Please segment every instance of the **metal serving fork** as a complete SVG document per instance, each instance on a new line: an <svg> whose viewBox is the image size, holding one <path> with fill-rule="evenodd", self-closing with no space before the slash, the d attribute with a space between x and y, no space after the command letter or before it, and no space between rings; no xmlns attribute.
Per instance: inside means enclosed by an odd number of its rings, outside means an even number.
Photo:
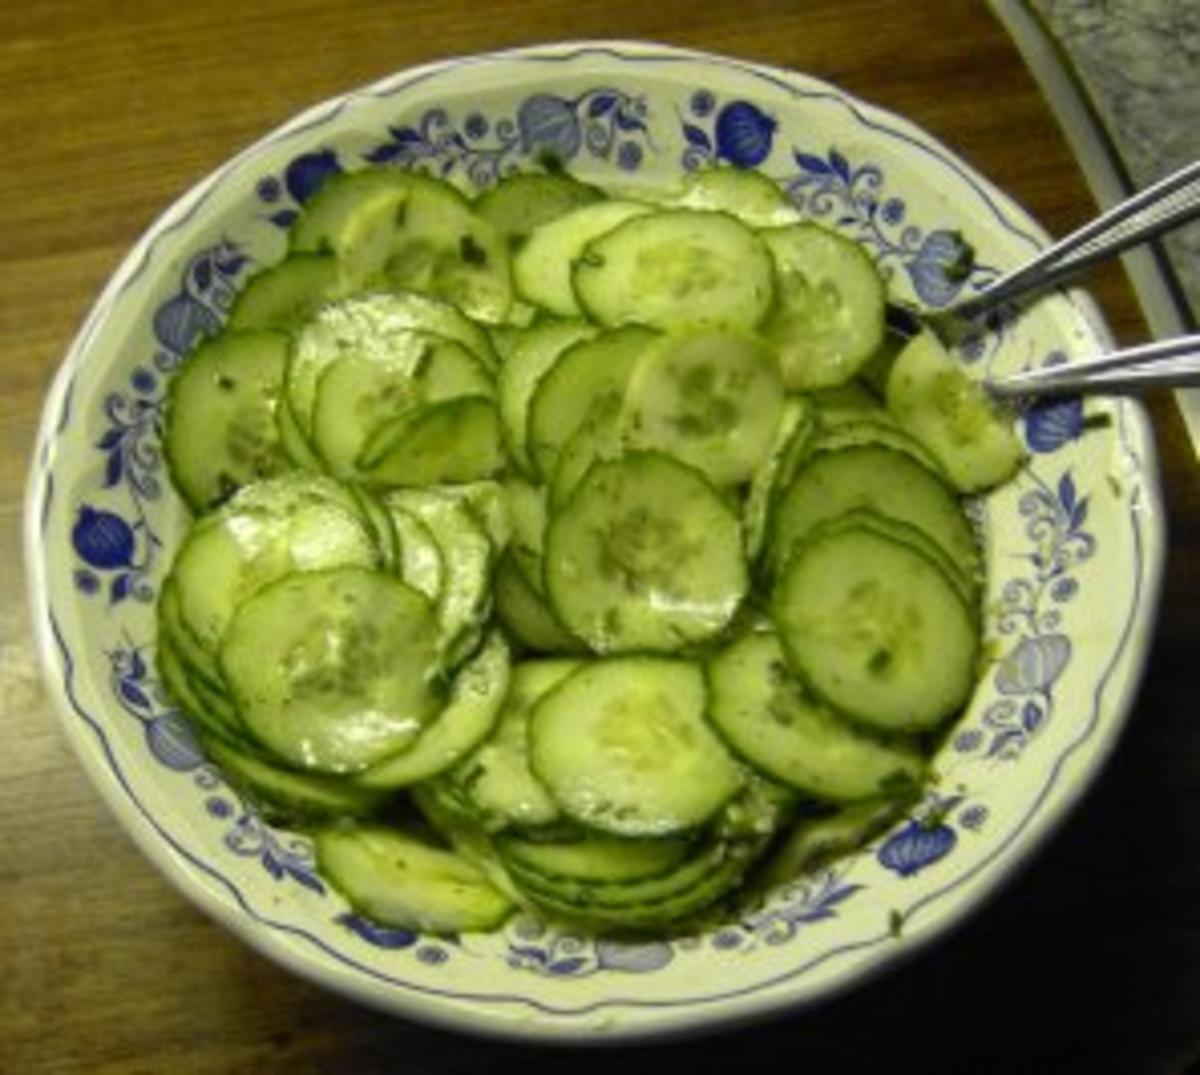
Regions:
<svg viewBox="0 0 1200 1075"><path fill-rule="evenodd" d="M924 326L950 344L977 327L979 317L998 306L1041 292L1088 266L1156 236L1200 214L1200 161L1196 161L1144 189L1044 250L1027 263L1002 276L980 292L947 307L927 312L891 307L888 320L901 335L911 335ZM986 387L995 397L1015 400L1053 394L1102 393L1138 393L1157 387L1200 385L1200 333L1169 340L1122 349L1094 359L1024 372L986 382Z"/></svg>

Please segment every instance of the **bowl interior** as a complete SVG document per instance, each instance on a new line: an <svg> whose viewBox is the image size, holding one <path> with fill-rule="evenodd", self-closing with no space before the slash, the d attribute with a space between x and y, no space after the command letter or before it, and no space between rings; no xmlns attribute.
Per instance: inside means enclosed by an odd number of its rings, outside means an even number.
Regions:
<svg viewBox="0 0 1200 1075"><path fill-rule="evenodd" d="M376 927L351 913L315 872L307 840L266 825L204 759L156 680L153 599L187 519L166 478L158 447L165 386L189 345L216 327L251 272L283 256L286 226L324 176L371 162L429 169L476 190L553 155L584 179L630 188L672 186L687 169L715 163L757 168L780 183L803 213L861 240L887 274L894 295L937 306L980 286L1036 249L1042 234L1018 207L922 131L811 79L724 59L642 45L559 45L412 70L309 111L225 165L170 208L133 249L81 329L48 402L29 496L28 537L35 616L53 693L86 769L140 845L192 900L277 960L334 988L400 1013L487 1033L576 1039L666 1033L742 1019L819 998L918 947L955 922L1014 870L1081 792L1114 742L1142 665L1161 565L1161 522L1145 421L1133 404L1061 402L1030 411L1021 423L1031 462L1017 480L975 505L989 565L986 628L991 659L970 706L938 757L939 780L910 815L864 852L797 881L742 919L700 936L632 944L563 935L521 918L496 935L445 940ZM998 373L1102 349L1108 337L1091 303L1075 293L1055 296L964 350L964 363ZM965 280L949 271L966 241L977 254Z"/></svg>

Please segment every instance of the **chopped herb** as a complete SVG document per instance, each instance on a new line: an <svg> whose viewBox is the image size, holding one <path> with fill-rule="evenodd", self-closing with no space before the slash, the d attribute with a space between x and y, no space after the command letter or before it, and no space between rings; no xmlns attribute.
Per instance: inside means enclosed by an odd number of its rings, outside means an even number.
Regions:
<svg viewBox="0 0 1200 1075"><path fill-rule="evenodd" d="M886 649L878 649L870 657L868 663L868 669L872 675L880 675L886 671L892 663L893 655L891 651Z"/></svg>
<svg viewBox="0 0 1200 1075"><path fill-rule="evenodd" d="M221 373L216 375L215 380L215 384L218 389L227 392L232 392L236 387L236 380L226 374Z"/></svg>
<svg viewBox="0 0 1200 1075"><path fill-rule="evenodd" d="M536 161L539 166L550 175L560 176L565 174L566 170L564 162L559 155L551 150L542 150L537 156Z"/></svg>
<svg viewBox="0 0 1200 1075"><path fill-rule="evenodd" d="M904 916L902 912L893 909L889 912L888 921L888 927L889 935L894 939L899 939L902 933L904 922Z"/></svg>
<svg viewBox="0 0 1200 1075"><path fill-rule="evenodd" d="M460 258L470 264L482 266L487 263L487 254L485 249L476 242L472 236L464 235L460 241Z"/></svg>
<svg viewBox="0 0 1200 1075"><path fill-rule="evenodd" d="M956 231L952 234L958 249L953 260L943 265L943 273L946 279L951 282L963 282L969 277L975 266L975 252L973 246L964 239L960 233Z"/></svg>
<svg viewBox="0 0 1200 1075"><path fill-rule="evenodd" d="M1105 413L1095 413L1084 417L1082 423L1083 430L1098 430L1110 428L1112 424L1112 419L1110 415Z"/></svg>

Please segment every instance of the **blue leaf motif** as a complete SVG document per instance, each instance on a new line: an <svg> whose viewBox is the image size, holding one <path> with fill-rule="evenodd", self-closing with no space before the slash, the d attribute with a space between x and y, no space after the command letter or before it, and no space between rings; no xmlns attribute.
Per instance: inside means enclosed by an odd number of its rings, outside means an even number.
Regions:
<svg viewBox="0 0 1200 1075"><path fill-rule="evenodd" d="M106 431L96 445L99 450L107 452L115 448L121 443L126 431L122 428L118 427L114 427Z"/></svg>
<svg viewBox="0 0 1200 1075"><path fill-rule="evenodd" d="M1070 517L1075 506L1077 493L1073 478L1070 471L1066 471L1059 480L1057 491L1059 501L1066 515Z"/></svg>
<svg viewBox="0 0 1200 1075"><path fill-rule="evenodd" d="M597 118L603 116L615 106L618 100L618 95L610 93L598 94L590 100L587 110L588 117Z"/></svg>
<svg viewBox="0 0 1200 1075"><path fill-rule="evenodd" d="M288 874L301 885L320 895L324 895L325 887L315 874L308 870L289 864L286 869Z"/></svg>
<svg viewBox="0 0 1200 1075"><path fill-rule="evenodd" d="M510 953L525 960L529 960L540 965L545 965L549 958L545 950L535 946L510 946Z"/></svg>
<svg viewBox="0 0 1200 1075"><path fill-rule="evenodd" d="M206 259L201 259L193 266L193 279L199 291L205 291L210 287L212 282L212 267L210 262Z"/></svg>
<svg viewBox="0 0 1200 1075"><path fill-rule="evenodd" d="M579 957L574 957L553 962L547 965L547 970L552 974L562 976L569 975L578 971L584 967L587 962L585 958Z"/></svg>
<svg viewBox="0 0 1200 1075"><path fill-rule="evenodd" d="M364 154L364 158L371 163L378 164L382 164L390 162L399 156L401 152L401 147L393 143L384 143L378 147Z"/></svg>
<svg viewBox="0 0 1200 1075"><path fill-rule="evenodd" d="M419 938L417 933L408 929L383 927L352 913L344 913L336 917L335 921L369 943L385 949L398 950L409 948L416 944Z"/></svg>
<svg viewBox="0 0 1200 1075"><path fill-rule="evenodd" d="M694 125L685 123L683 126L683 132L687 141L692 145L707 152L712 152L712 144L710 138L704 130Z"/></svg>
<svg viewBox="0 0 1200 1075"><path fill-rule="evenodd" d="M130 655L130 667L129 678L136 680L144 679L148 669L146 662L138 650L133 650Z"/></svg>
<svg viewBox="0 0 1200 1075"><path fill-rule="evenodd" d="M804 153L797 150L793 155L798 165L805 171L812 175L824 176L831 174L831 168L821 157L811 154Z"/></svg>
<svg viewBox="0 0 1200 1075"><path fill-rule="evenodd" d="M840 152L835 149L831 149L829 156L829 162L833 171L846 185L850 185L851 177L851 170L848 161Z"/></svg>
<svg viewBox="0 0 1200 1075"><path fill-rule="evenodd" d="M827 907L835 906L848 898L863 887L861 884L844 884L838 886L822 897L822 906Z"/></svg>
<svg viewBox="0 0 1200 1075"><path fill-rule="evenodd" d="M877 857L882 865L904 877L912 876L950 853L957 841L955 831L945 824L931 826L919 820L911 820L881 847Z"/></svg>
<svg viewBox="0 0 1200 1075"><path fill-rule="evenodd" d="M518 110L516 120L523 148L526 153L542 150L552 151L564 160L571 160L579 150L582 138L579 121L570 103L562 98L549 94L536 94L523 101Z"/></svg>
<svg viewBox="0 0 1200 1075"><path fill-rule="evenodd" d="M270 215L270 221L278 227L285 229L291 226L297 218L299 214L294 210L288 209L282 209Z"/></svg>
<svg viewBox="0 0 1200 1075"><path fill-rule="evenodd" d="M601 939L596 942L596 954L599 966L604 969L632 973L648 973L665 966L673 960L674 950L671 945L664 942L636 943Z"/></svg>
<svg viewBox="0 0 1200 1075"><path fill-rule="evenodd" d="M1074 398L1034 405L1027 410L1024 417L1026 443L1033 452L1040 454L1049 454L1068 442L1078 439L1083 433L1083 408L1081 399Z"/></svg>
<svg viewBox="0 0 1200 1075"><path fill-rule="evenodd" d="M120 483L124 470L124 460L121 450L111 451L106 461L104 484L105 488L112 488Z"/></svg>
<svg viewBox="0 0 1200 1075"><path fill-rule="evenodd" d="M747 101L733 101L720 108L715 125L716 143L720 157L739 167L750 168L761 164L770 154L777 122L759 108Z"/></svg>
<svg viewBox="0 0 1200 1075"><path fill-rule="evenodd" d="M129 593L132 582L132 576L127 573L122 573L113 577L110 587L110 603L115 605L125 600Z"/></svg>
<svg viewBox="0 0 1200 1075"><path fill-rule="evenodd" d="M134 532L125 520L115 513L93 508L85 504L81 507L78 518L72 532L72 544L80 558L91 566L102 570L131 567L135 550Z"/></svg>
<svg viewBox="0 0 1200 1075"><path fill-rule="evenodd" d="M402 146L409 146L418 144L423 141L421 134L415 129L411 127L389 127L389 132L395 141Z"/></svg>
<svg viewBox="0 0 1200 1075"><path fill-rule="evenodd" d="M618 110L615 114L615 122L617 127L623 131L627 131L644 130L646 126L643 120L636 116L622 110Z"/></svg>
<svg viewBox="0 0 1200 1075"><path fill-rule="evenodd" d="M118 690L126 702L134 708L146 712L151 712L153 708L152 702L143 690L130 679L120 679Z"/></svg>
<svg viewBox="0 0 1200 1075"><path fill-rule="evenodd" d="M1086 495L1078 501L1070 515L1070 530L1075 531L1080 530L1088 517L1089 499Z"/></svg>
<svg viewBox="0 0 1200 1075"><path fill-rule="evenodd" d="M1071 656L1071 643L1069 638L1058 633L1023 638L1009 655L1000 663L995 679L996 687L1004 695L1020 695L1040 691L1047 692L1061 675Z"/></svg>
<svg viewBox="0 0 1200 1075"><path fill-rule="evenodd" d="M264 850L261 856L261 862L263 866L272 877L276 880L282 880L284 877L284 869L274 857L269 850Z"/></svg>
<svg viewBox="0 0 1200 1075"><path fill-rule="evenodd" d="M332 150L323 150L300 155L293 159L288 165L285 171L284 181L289 193L294 200L302 204L315 194L330 176L342 171L336 155Z"/></svg>
<svg viewBox="0 0 1200 1075"><path fill-rule="evenodd" d="M1042 709L1035 703L1031 701L1025 704L1022 711L1022 725L1027 733L1033 733L1041 723L1044 715Z"/></svg>

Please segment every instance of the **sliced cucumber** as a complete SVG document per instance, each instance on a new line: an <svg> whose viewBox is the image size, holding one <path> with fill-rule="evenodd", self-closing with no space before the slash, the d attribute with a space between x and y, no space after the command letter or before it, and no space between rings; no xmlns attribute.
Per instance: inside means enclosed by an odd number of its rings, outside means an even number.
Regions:
<svg viewBox="0 0 1200 1075"><path fill-rule="evenodd" d="M925 330L908 343L897 356L887 380L887 406L902 426L932 453L957 489L969 493L987 490L1013 477L1026 455L1010 421L993 405L981 387L969 378L932 333Z"/></svg>
<svg viewBox="0 0 1200 1075"><path fill-rule="evenodd" d="M528 720L531 709L537 701L581 666L580 661L559 659L521 662L514 667L510 689L495 730L489 739L455 769L450 777L483 827L491 831L513 828L534 830L563 820L562 812L544 787L531 771L528 758Z"/></svg>
<svg viewBox="0 0 1200 1075"><path fill-rule="evenodd" d="M550 609L541 594L531 586L511 555L507 554L499 561L493 582L495 609L500 622L519 646L537 653L556 654L570 654L586 652L587 647L565 629Z"/></svg>
<svg viewBox="0 0 1200 1075"><path fill-rule="evenodd" d="M815 797L837 801L862 800L917 786L925 775L923 759L911 745L888 743L862 733L819 703L792 674L776 635L765 633L748 635L716 655L707 665L710 696L709 718L733 751L762 774Z"/></svg>
<svg viewBox="0 0 1200 1075"><path fill-rule="evenodd" d="M281 450L294 467L305 470L319 472L324 469L323 461L318 457L306 433L300 430L286 396L286 363L285 366L283 397L274 409Z"/></svg>
<svg viewBox="0 0 1200 1075"><path fill-rule="evenodd" d="M241 604L228 627L220 649L221 667L248 730L280 759L305 769L334 773L359 771L412 743L441 707L434 683L437 667L437 623L426 597L383 572L351 567L288 575L262 589Z"/></svg>
<svg viewBox="0 0 1200 1075"><path fill-rule="evenodd" d="M773 615L790 663L817 695L838 710L867 725L887 731L919 731L937 726L966 703L974 684L980 641L973 615L939 565L914 547L863 526L818 530L795 547L778 581L773 600Z"/></svg>
<svg viewBox="0 0 1200 1075"><path fill-rule="evenodd" d="M244 735L244 728L231 703L221 695L216 695L220 700L216 706L210 704L198 688L198 684L166 634L160 633L156 651L156 662L161 680L168 694L194 726L215 736L238 739Z"/></svg>
<svg viewBox="0 0 1200 1075"><path fill-rule="evenodd" d="M764 244L750 228L728 214L690 210L674 210L636 217L588 243L575 264L571 279L579 304L590 318L607 327L636 323L664 329L692 326L753 330L763 318L775 298L771 258Z"/></svg>
<svg viewBox="0 0 1200 1075"><path fill-rule="evenodd" d="M866 508L919 528L940 545L971 579L979 575L979 555L971 526L955 496L943 480L907 454L877 444L816 454L805 463L779 502L771 529L770 563L774 569L782 565L794 544L820 523L857 508Z"/></svg>
<svg viewBox="0 0 1200 1075"><path fill-rule="evenodd" d="M662 338L644 352L636 364L625 393L623 421L626 440L635 448L663 451L703 471L716 485L733 485L750 479L768 455L778 427L785 397L774 353L754 338L725 330L677 331Z"/></svg>
<svg viewBox="0 0 1200 1075"><path fill-rule="evenodd" d="M418 516L392 501L384 506L389 513L399 544L399 575L405 583L422 593L437 606L440 601L444 583L444 566L441 550L430 529Z"/></svg>
<svg viewBox="0 0 1200 1075"><path fill-rule="evenodd" d="M767 539L773 509L780 493L790 484L804 457L814 436L816 422L814 409L803 397L791 396L784 402L774 439L765 462L753 474L743 507L743 525L746 556L752 562L757 561Z"/></svg>
<svg viewBox="0 0 1200 1075"><path fill-rule="evenodd" d="M572 285L572 268L587 244L627 220L651 212L650 207L636 202L620 201L603 201L577 208L533 229L513 258L513 275L517 292L529 302L561 317L579 317L582 313Z"/></svg>
<svg viewBox="0 0 1200 1075"><path fill-rule="evenodd" d="M582 839L566 843L547 843L506 835L497 839L497 849L502 859L525 875L535 874L553 889L555 881L573 882L579 885L628 885L660 878L675 871L694 851L693 843L681 838L633 839L589 834Z"/></svg>
<svg viewBox="0 0 1200 1075"><path fill-rule="evenodd" d="M506 176L495 186L479 195L474 206L476 213L495 228L515 249L522 245L534 229L583 206L604 200L605 195L602 190L564 175L522 173Z"/></svg>
<svg viewBox="0 0 1200 1075"><path fill-rule="evenodd" d="M456 853L431 846L399 830L379 826L335 827L323 828L314 838L318 866L355 908L381 924L435 934L454 934L497 929L512 912L513 905L480 870Z"/></svg>
<svg viewBox="0 0 1200 1075"><path fill-rule="evenodd" d="M511 669L508 647L499 633L493 632L476 656L462 666L455 675L445 707L421 732L415 742L356 775L353 780L359 786L372 789L392 789L406 787L431 778L454 767L487 737L495 725L509 689Z"/></svg>
<svg viewBox="0 0 1200 1075"><path fill-rule="evenodd" d="M795 223L800 216L778 185L760 172L729 166L703 168L687 174L683 181L682 191L675 201L680 207L728 213L754 228L777 227Z"/></svg>
<svg viewBox="0 0 1200 1075"><path fill-rule="evenodd" d="M938 462L921 443L889 419L871 418L841 420L820 430L814 438L811 447L812 453L834 451L861 446L878 445L905 453L937 474L944 475L944 471Z"/></svg>
<svg viewBox="0 0 1200 1075"><path fill-rule="evenodd" d="M170 384L163 440L164 452L174 485L196 513L209 511L245 484L292 468L281 447L275 413L281 391L288 340L282 333L264 331L240 333L225 332L202 343L191 353Z"/></svg>
<svg viewBox="0 0 1200 1075"><path fill-rule="evenodd" d="M509 548L513 558L528 583L539 593L543 590L542 572L545 532L548 521L547 495L544 487L535 486L519 478L511 477L504 484L512 525L512 538Z"/></svg>
<svg viewBox="0 0 1200 1075"><path fill-rule="evenodd" d="M808 391L845 384L863 367L883 341L886 292L877 268L860 245L821 226L807 223L762 232L774 262L779 302L762 330L779 353L785 382L791 390Z"/></svg>
<svg viewBox="0 0 1200 1075"><path fill-rule="evenodd" d="M539 380L530 400L527 424L528 450L536 471L544 480L550 480L559 453L569 438L597 408L608 405L606 397L623 398L626 385L639 358L657 336L651 331L638 326L627 326L575 344L561 352L552 366Z"/></svg>
<svg viewBox="0 0 1200 1075"><path fill-rule="evenodd" d="M594 463L617 459L627 447L622 432L623 399L614 390L599 397L585 419L563 445L557 456L550 485L549 501L551 509L556 512L563 508Z"/></svg>
<svg viewBox="0 0 1200 1075"><path fill-rule="evenodd" d="M302 253L330 252L342 262L351 281L359 286L380 270L385 260L395 220L407 197L403 173L396 169L368 168L356 172L335 174L326 179L320 190L307 201L290 231L290 250Z"/></svg>
<svg viewBox="0 0 1200 1075"><path fill-rule="evenodd" d="M554 320L541 323L525 330L514 344L499 372L498 383L500 413L507 447L514 462L524 473L533 473L533 464L527 449L529 403L540 380L567 348L596 334L595 328L580 320Z"/></svg>
<svg viewBox="0 0 1200 1075"><path fill-rule="evenodd" d="M738 518L697 470L659 453L632 453L617 461L595 464L562 511L553 518L547 532L544 574L549 602L567 629L601 653L641 650L673 651L711 638L728 626L748 587Z"/></svg>
<svg viewBox="0 0 1200 1075"><path fill-rule="evenodd" d="M704 720L707 696L702 669L688 662L659 658L633 657L593 662L565 679L536 702L529 717L530 765L564 813L588 828L621 836L664 836L697 828L717 813L742 784L739 769Z"/></svg>
<svg viewBox="0 0 1200 1075"><path fill-rule="evenodd" d="M157 608L159 629L169 646L182 663L189 679L205 683L212 689L220 693L227 691L216 660L215 652L204 647L184 621L179 596L179 589L173 574L168 574L162 585Z"/></svg>
<svg viewBox="0 0 1200 1075"><path fill-rule="evenodd" d="M387 487L417 487L445 483L474 482L498 473L504 466L504 455L498 414L493 400L483 396L465 396L422 407L414 413L400 415L382 424L367 441L358 459L358 465L369 483Z"/></svg>
<svg viewBox="0 0 1200 1075"><path fill-rule="evenodd" d="M391 514L370 489L357 485L346 485L346 491L358 509L358 514L364 525L370 533L379 553L380 567L384 570L396 572L400 569L400 553L399 538Z"/></svg>
<svg viewBox="0 0 1200 1075"><path fill-rule="evenodd" d="M342 298L349 292L341 263L332 255L313 253L294 254L277 264L261 271L251 278L232 306L227 325L230 330L294 329L314 315L319 308L327 302Z"/></svg>

